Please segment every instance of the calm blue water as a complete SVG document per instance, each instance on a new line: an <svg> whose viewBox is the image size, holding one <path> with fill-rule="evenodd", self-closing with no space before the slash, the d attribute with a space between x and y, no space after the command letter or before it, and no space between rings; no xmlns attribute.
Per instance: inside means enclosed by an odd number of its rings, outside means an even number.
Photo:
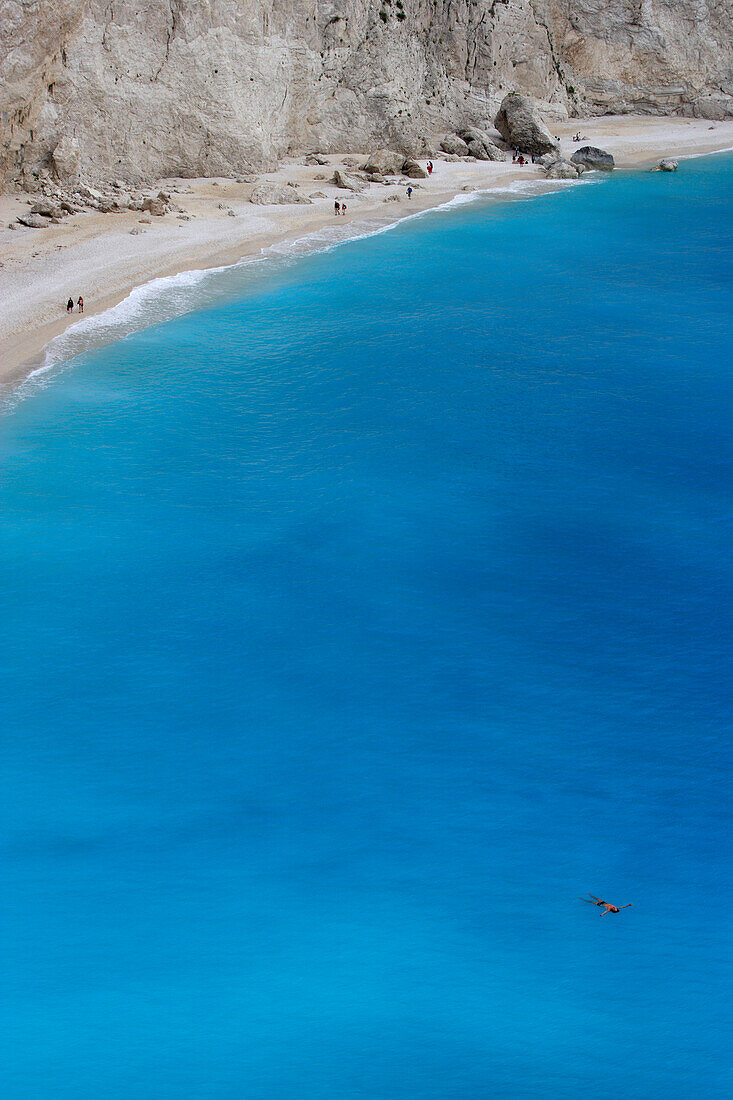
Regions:
<svg viewBox="0 0 733 1100"><path fill-rule="evenodd" d="M730 1026L729 766L731 585L731 375L733 340L733 156L684 163L675 176L639 173L503 206L484 202L406 223L393 232L301 259L218 304L82 357L0 418L1 717L3 734L2 1094L9 1099L468 1100L490 1097L722 1097L731 1093ZM603 918L577 898L588 891L635 908Z"/></svg>

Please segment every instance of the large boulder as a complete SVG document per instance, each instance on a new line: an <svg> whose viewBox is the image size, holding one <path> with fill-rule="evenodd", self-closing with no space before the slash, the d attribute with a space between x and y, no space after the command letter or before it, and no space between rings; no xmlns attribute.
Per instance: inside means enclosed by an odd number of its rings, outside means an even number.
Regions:
<svg viewBox="0 0 733 1100"><path fill-rule="evenodd" d="M609 153L596 147L589 146L585 146L573 153L571 160L574 164L580 165L587 170L600 170L609 171L613 170L615 163L613 156Z"/></svg>
<svg viewBox="0 0 733 1100"><path fill-rule="evenodd" d="M68 182L77 181L79 173L80 149L78 141L73 137L63 136L51 154L52 167L53 173L58 179Z"/></svg>
<svg viewBox="0 0 733 1100"><path fill-rule="evenodd" d="M386 148L382 148L372 153L364 167L364 171L370 174L389 175L397 175L401 170L405 159L404 154L396 152Z"/></svg>
<svg viewBox="0 0 733 1100"><path fill-rule="evenodd" d="M663 158L650 170L655 171L672 172L678 169L678 161L673 158Z"/></svg>
<svg viewBox="0 0 733 1100"><path fill-rule="evenodd" d="M467 143L460 137L456 134L448 134L440 141L440 148L446 153L459 156L469 156L469 151Z"/></svg>
<svg viewBox="0 0 733 1100"><path fill-rule="evenodd" d="M31 206L30 214L37 214L47 218L59 218L63 216L64 212L61 205L57 205L49 200L42 200Z"/></svg>
<svg viewBox="0 0 733 1100"><path fill-rule="evenodd" d="M359 193L365 191L368 185L363 181L355 176L344 172L336 168L332 181L337 187L348 190L355 193Z"/></svg>
<svg viewBox="0 0 733 1100"><path fill-rule="evenodd" d="M428 174L425 168L424 168L416 161L408 158L404 160L401 171L403 175L413 179L419 179L428 178Z"/></svg>
<svg viewBox="0 0 733 1100"><path fill-rule="evenodd" d="M545 169L546 178L551 179L577 179L581 173L579 167L570 161L562 159L557 159Z"/></svg>
<svg viewBox="0 0 733 1100"><path fill-rule="evenodd" d="M479 160L486 161L496 161L505 159L504 153L491 143L487 144L479 140L473 140L468 143L469 155Z"/></svg>
<svg viewBox="0 0 733 1100"><path fill-rule="evenodd" d="M467 145L469 154L479 160L496 161L505 161L505 153L494 143L486 132L477 127L471 127L460 131L459 136Z"/></svg>
<svg viewBox="0 0 733 1100"><path fill-rule="evenodd" d="M36 229L48 227L49 223L49 220L39 215L29 213L18 216L17 219L18 223L27 227Z"/></svg>
<svg viewBox="0 0 733 1100"><path fill-rule="evenodd" d="M504 97L494 121L496 128L507 143L521 152L540 156L557 148L556 143L539 116L531 100L519 92L512 92Z"/></svg>
<svg viewBox="0 0 733 1100"><path fill-rule="evenodd" d="M156 217L161 217L165 215L167 210L166 203L159 198L147 197L142 204L142 210L147 212ZM113 207L111 202L102 200L98 207L102 212L107 213L112 212Z"/></svg>
<svg viewBox="0 0 733 1100"><path fill-rule="evenodd" d="M310 204L311 200L298 192L295 188L273 183L263 183L253 189L249 201L254 204L263 205Z"/></svg>

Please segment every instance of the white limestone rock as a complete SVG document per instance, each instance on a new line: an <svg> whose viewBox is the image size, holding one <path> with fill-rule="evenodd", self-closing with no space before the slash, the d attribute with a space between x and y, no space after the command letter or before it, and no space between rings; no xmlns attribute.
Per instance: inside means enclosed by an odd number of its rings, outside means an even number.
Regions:
<svg viewBox="0 0 733 1100"><path fill-rule="evenodd" d="M557 144L539 115L535 105L528 97L517 92L511 92L503 99L495 119L495 125L504 140L513 148L531 155L542 155L555 150Z"/></svg>
<svg viewBox="0 0 733 1100"><path fill-rule="evenodd" d="M733 117L733 6L729 0L656 0L642 4L628 0L436 0L387 5L378 0L120 0L6 0L0 4L0 180L34 185L39 171L49 169L55 179L94 182L121 177L129 186L171 175L237 177L303 151L363 153L367 149L392 148L407 156L425 156L433 137L492 117L506 93L515 90L537 101L544 119L566 118L569 113L645 112L715 119Z"/></svg>
<svg viewBox="0 0 733 1100"><path fill-rule="evenodd" d="M271 183L263 183L254 188L250 197L250 203L261 205L310 204L311 200L301 194L294 188L283 185Z"/></svg>
<svg viewBox="0 0 733 1100"><path fill-rule="evenodd" d="M339 188L348 190L355 193L360 193L365 191L368 185L362 180L352 174L346 173L337 168L331 181Z"/></svg>

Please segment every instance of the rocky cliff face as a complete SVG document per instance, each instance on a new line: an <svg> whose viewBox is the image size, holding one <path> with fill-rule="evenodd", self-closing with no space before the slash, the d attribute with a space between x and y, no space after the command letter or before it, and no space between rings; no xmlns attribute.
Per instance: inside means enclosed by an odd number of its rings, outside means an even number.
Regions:
<svg viewBox="0 0 733 1100"><path fill-rule="evenodd" d="M0 180L28 179L44 165L62 176L92 180L120 177L132 183L167 174L232 175L302 149L353 150L388 144L412 153L441 131L491 119L504 93L516 88L541 100L550 114L638 111L693 114L714 118L733 115L733 6L729 0L0 0Z"/></svg>

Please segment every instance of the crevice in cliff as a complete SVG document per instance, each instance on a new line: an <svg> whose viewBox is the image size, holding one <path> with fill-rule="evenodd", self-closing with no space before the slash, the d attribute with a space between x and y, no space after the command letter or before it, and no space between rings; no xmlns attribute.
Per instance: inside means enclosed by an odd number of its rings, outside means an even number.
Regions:
<svg viewBox="0 0 733 1100"><path fill-rule="evenodd" d="M180 0L169 0L169 4L170 22L166 29L166 39L164 55L163 59L158 69L152 78L152 82L156 82L170 57L171 43L176 34L180 12Z"/></svg>
<svg viewBox="0 0 733 1100"><path fill-rule="evenodd" d="M542 27L546 35L548 46L550 62L563 91L567 97L573 110L577 110L577 102L574 88L568 81L562 66L546 16L540 14L537 10L535 0L529 0L531 11L538 26Z"/></svg>

